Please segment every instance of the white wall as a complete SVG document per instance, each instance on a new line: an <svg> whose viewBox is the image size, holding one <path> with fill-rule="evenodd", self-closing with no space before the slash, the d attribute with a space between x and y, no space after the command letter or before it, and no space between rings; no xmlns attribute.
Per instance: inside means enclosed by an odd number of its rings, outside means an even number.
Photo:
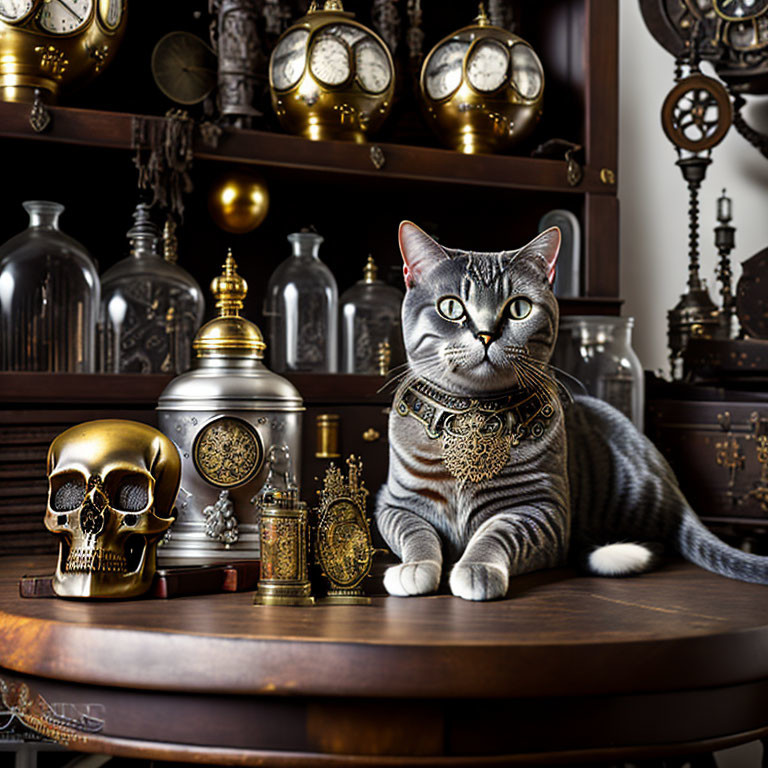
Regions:
<svg viewBox="0 0 768 768"><path fill-rule="evenodd" d="M622 314L636 318L633 345L646 369L667 371L666 315L685 290L687 275L687 187L676 164L677 154L661 129L660 112L665 96L674 84L674 59L652 38L641 17L638 0L620 0L620 150L618 191L621 208L621 294L625 301ZM716 254L713 231L717 198L725 186L733 202L734 219L732 223L737 229L733 268L737 279L741 272L740 263L768 245L768 161L732 128L722 143L713 150L713 161L701 191L701 228L702 276L706 278L713 300L718 301L718 285L714 278ZM762 119L761 128L768 128L768 96L755 98L746 114L751 123Z"/></svg>

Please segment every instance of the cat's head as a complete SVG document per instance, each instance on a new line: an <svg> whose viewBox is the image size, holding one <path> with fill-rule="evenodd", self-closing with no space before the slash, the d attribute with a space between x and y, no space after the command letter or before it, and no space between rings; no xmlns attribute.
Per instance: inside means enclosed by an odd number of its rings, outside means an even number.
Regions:
<svg viewBox="0 0 768 768"><path fill-rule="evenodd" d="M558 324L558 303L551 289L561 237L558 228L548 229L519 250L485 253L444 248L411 222L402 222L399 233L407 291L403 306L403 334L411 372L451 391L465 394L500 392L520 386L532 386L541 375L539 364L549 361L556 339Z"/></svg>

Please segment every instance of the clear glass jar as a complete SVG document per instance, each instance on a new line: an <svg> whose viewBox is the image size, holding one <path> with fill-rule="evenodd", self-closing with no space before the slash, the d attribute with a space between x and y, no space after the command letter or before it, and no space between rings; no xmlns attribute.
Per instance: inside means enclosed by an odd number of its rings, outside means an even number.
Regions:
<svg viewBox="0 0 768 768"><path fill-rule="evenodd" d="M293 251L292 255L278 266L270 278L267 290L264 313L269 322L269 347L271 368L278 372L319 372L332 373L337 371L338 344L337 331L338 293L336 281L330 270L319 258L319 248L324 238L313 232L303 231L287 236Z"/></svg>
<svg viewBox="0 0 768 768"><path fill-rule="evenodd" d="M96 368L96 328L99 309L100 287L96 266L83 245L60 231L58 221L65 207L57 203L45 201L30 201L22 203L30 218L29 227L0 246L0 370L93 373Z"/></svg>
<svg viewBox="0 0 768 768"><path fill-rule="evenodd" d="M642 365L631 345L631 338L634 319L608 316L568 316L561 319L559 335L552 362L582 383L589 394L604 400L623 412L642 432L644 419L644 375ZM579 391L570 382L566 382L575 391Z"/></svg>
<svg viewBox="0 0 768 768"><path fill-rule="evenodd" d="M388 369L401 361L403 347L400 322L400 315L403 296L402 292L377 279L378 269L370 255L363 271L363 278L343 293L340 299L341 343L342 352L341 369L342 373L363 374L386 374Z"/></svg>
<svg viewBox="0 0 768 768"><path fill-rule="evenodd" d="M132 254L107 270L102 277L102 301L101 320L104 331L102 358L102 371L112 373L155 373L178 374L190 368L191 343L202 322L205 302L199 284L186 270L158 255L159 228L151 221L149 205L139 204L133 214L134 226L127 232Z"/></svg>

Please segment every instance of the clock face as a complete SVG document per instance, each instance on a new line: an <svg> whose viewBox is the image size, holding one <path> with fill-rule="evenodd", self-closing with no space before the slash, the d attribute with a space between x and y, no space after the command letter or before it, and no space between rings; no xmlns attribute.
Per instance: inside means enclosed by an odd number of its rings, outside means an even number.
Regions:
<svg viewBox="0 0 768 768"><path fill-rule="evenodd" d="M45 0L41 8L38 18L38 22L42 29L52 34L68 34L76 31L84 26L88 21L93 8L93 0Z"/></svg>
<svg viewBox="0 0 768 768"><path fill-rule="evenodd" d="M431 99L438 100L445 98L454 92L462 82L462 69L463 61L470 44L463 41L448 41L439 47L429 59L424 79L426 92Z"/></svg>
<svg viewBox="0 0 768 768"><path fill-rule="evenodd" d="M305 67L306 57L306 44L309 33L306 29L297 29L284 37L277 45L270 59L270 71L273 84L277 90L283 90L293 87L300 79Z"/></svg>
<svg viewBox="0 0 768 768"><path fill-rule="evenodd" d="M768 9L768 0L712 0L714 9L719 15L728 20L735 21L753 19L763 13Z"/></svg>
<svg viewBox="0 0 768 768"><path fill-rule="evenodd" d="M0 0L0 19L11 22L18 21L28 15L32 8L33 4L33 0Z"/></svg>
<svg viewBox="0 0 768 768"><path fill-rule="evenodd" d="M314 77L323 84L330 86L337 86L347 81L351 73L351 67L349 50L344 42L328 32L324 32L317 38L312 46L309 62L310 70Z"/></svg>
<svg viewBox="0 0 768 768"><path fill-rule="evenodd" d="M125 5L125 0L99 0L98 10L101 23L109 30L114 30L120 25L124 12Z"/></svg>
<svg viewBox="0 0 768 768"><path fill-rule="evenodd" d="M507 79L509 64L509 58L506 48L501 44L493 40L484 40L477 44L470 55L467 67L467 76L470 83L476 90L488 93L495 91L503 85Z"/></svg>
<svg viewBox="0 0 768 768"><path fill-rule="evenodd" d="M354 49L357 76L361 86L366 90L372 93L380 93L387 89L391 83L392 75L389 59L383 47L375 40L369 38L359 43Z"/></svg>
<svg viewBox="0 0 768 768"><path fill-rule="evenodd" d="M537 56L528 45L518 44L513 47L511 55L512 65L512 81L514 86L523 98L530 100L536 99L540 95L543 85L543 69Z"/></svg>

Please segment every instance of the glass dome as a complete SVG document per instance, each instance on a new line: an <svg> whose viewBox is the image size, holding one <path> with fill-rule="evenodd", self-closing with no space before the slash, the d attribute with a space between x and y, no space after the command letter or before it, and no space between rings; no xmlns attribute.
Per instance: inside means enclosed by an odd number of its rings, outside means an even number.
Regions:
<svg viewBox="0 0 768 768"><path fill-rule="evenodd" d="M272 369L279 372L319 372L332 373L337 371L338 344L337 333L338 291L335 279L329 268L319 259L319 248L323 241L321 236L312 232L303 231L287 236L293 250L292 255L278 266L269 279L264 315L269 319L269 350Z"/></svg>
<svg viewBox="0 0 768 768"><path fill-rule="evenodd" d="M181 373L190 367L192 341L203 320L204 300L200 286L188 272L168 259L173 250L164 259L158 254L159 230L150 217L150 206L139 203L134 214L134 226L126 233L131 245L131 255L107 270L102 277L103 370L112 373Z"/></svg>
<svg viewBox="0 0 768 768"><path fill-rule="evenodd" d="M377 279L378 270L371 256L364 267L363 278L345 291L340 300L340 310L342 343L341 372L348 373L376 375L386 373L388 368L400 362L404 355L401 335L400 316L403 295L401 291Z"/></svg>
<svg viewBox="0 0 768 768"><path fill-rule="evenodd" d="M96 266L84 246L59 230L58 220L65 208L59 203L45 201L29 201L22 204L30 218L29 227L0 246L0 368L4 370L91 373L96 369L96 327L99 308L100 288Z"/></svg>

